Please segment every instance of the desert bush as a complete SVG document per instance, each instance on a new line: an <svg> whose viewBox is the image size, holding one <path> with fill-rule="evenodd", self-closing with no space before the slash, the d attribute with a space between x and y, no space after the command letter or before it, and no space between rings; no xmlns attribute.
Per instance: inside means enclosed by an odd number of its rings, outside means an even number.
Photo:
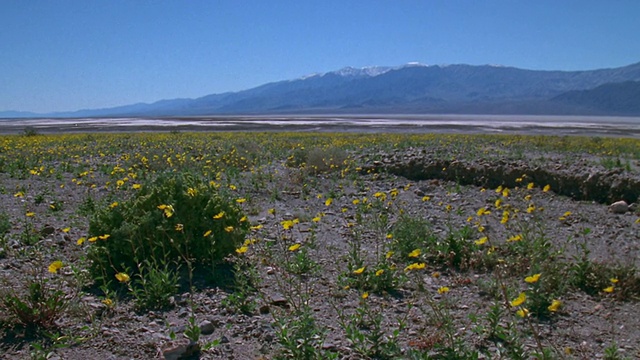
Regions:
<svg viewBox="0 0 640 360"><path fill-rule="evenodd" d="M190 174L166 173L145 185L129 199L120 203L114 202L109 206L98 211L90 221L88 240L91 244L87 257L92 261L91 272L95 279L102 277L105 282L112 281L116 274L136 275L140 273L139 264L146 262L159 266L168 262L176 267L184 265L190 270L209 269L235 250L242 242L249 227L248 222L234 201L222 197L213 186Z"/></svg>

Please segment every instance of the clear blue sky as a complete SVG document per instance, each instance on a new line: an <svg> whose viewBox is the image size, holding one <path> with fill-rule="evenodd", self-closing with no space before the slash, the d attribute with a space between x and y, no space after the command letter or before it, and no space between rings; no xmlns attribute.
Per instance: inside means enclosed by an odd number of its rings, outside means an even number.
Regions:
<svg viewBox="0 0 640 360"><path fill-rule="evenodd" d="M530 69L581 70L623 66L640 61L640 0L419 0L359 1L253 0L168 1L156 0L86 0L66 1L0 0L0 111L9 110L44 112L97 108L183 97L193 98L213 93L242 90L269 82L300 77L311 73L331 71L347 66L398 65L415 61L427 64L499 64Z"/></svg>

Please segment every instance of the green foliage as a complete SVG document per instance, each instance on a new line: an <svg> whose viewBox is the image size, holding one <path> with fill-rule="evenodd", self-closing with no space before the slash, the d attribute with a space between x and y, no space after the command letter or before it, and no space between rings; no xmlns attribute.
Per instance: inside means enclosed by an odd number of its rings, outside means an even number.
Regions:
<svg viewBox="0 0 640 360"><path fill-rule="evenodd" d="M337 358L337 354L322 350L322 346L324 339L325 331L319 327L312 315L314 310L306 306L289 316L276 320L276 332L277 338L282 348L282 355L276 358L283 359L330 359Z"/></svg>
<svg viewBox="0 0 640 360"><path fill-rule="evenodd" d="M11 224L10 217L6 212L0 212L0 235L4 235L4 234L8 233L12 226Z"/></svg>
<svg viewBox="0 0 640 360"><path fill-rule="evenodd" d="M144 265L140 267L140 271L137 276L138 278L134 283L131 290L135 299L136 306L140 309L162 309L171 306L170 297L176 294L178 287L178 272L165 263L165 265L153 264L149 261L145 261Z"/></svg>
<svg viewBox="0 0 640 360"><path fill-rule="evenodd" d="M47 278L37 276L29 279L25 285L26 291L22 293L12 288L3 292L0 304L4 312L29 329L34 330L39 330L54 327L55 321L61 317L68 306L69 302L64 291L54 284Z"/></svg>
<svg viewBox="0 0 640 360"><path fill-rule="evenodd" d="M409 253L416 249L424 249L428 243L435 243L436 241L429 222L425 219L404 215L403 214L394 225L392 230L393 238L390 249L405 259Z"/></svg>
<svg viewBox="0 0 640 360"><path fill-rule="evenodd" d="M32 137L40 135L39 131L35 128L31 126L28 126L23 129L22 135L26 137Z"/></svg>
<svg viewBox="0 0 640 360"><path fill-rule="evenodd" d="M166 261L175 266L186 265L189 270L210 269L233 251L243 240L250 225L234 202L224 198L218 193L216 188L189 174L167 173L160 175L156 180L145 185L130 199L118 204L99 210L90 221L89 238L91 245L87 258L92 261L91 272L95 278L104 277L105 281L113 279L115 274L132 268L134 272L139 272L137 265L146 260L151 264L161 264Z"/></svg>

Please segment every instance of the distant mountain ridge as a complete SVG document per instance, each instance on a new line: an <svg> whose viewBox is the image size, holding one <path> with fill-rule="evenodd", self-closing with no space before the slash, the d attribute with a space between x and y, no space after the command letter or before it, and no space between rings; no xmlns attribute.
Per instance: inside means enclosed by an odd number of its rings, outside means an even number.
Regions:
<svg viewBox="0 0 640 360"><path fill-rule="evenodd" d="M479 114L640 115L640 63L617 68L582 71L556 71L528 70L505 66L485 65L429 65L411 63L397 67L371 67L359 68L347 67L334 71L270 83L243 91L209 95L194 99L163 100L150 104L136 104L104 109L92 109L50 114L14 113L0 112L0 117L106 117L129 116L183 116L229 114L362 113L469 113Z"/></svg>

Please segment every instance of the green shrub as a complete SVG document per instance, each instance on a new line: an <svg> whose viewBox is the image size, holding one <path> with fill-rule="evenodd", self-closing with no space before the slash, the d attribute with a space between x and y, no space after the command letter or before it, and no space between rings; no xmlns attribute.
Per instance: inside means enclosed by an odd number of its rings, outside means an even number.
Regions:
<svg viewBox="0 0 640 360"><path fill-rule="evenodd" d="M141 273L140 266L143 262L157 266L167 263L177 267L184 265L190 270L209 269L235 250L242 242L249 227L248 222L234 201L222 197L213 186L189 174L171 173L160 175L156 180L144 185L133 197L121 203L113 203L109 206L98 211L90 221L89 234L90 249L87 257L92 261L91 272L95 279L102 278L105 283L113 280L116 274L136 275Z"/></svg>
<svg viewBox="0 0 640 360"><path fill-rule="evenodd" d="M402 259L406 259L408 254L417 249L425 249L429 244L433 244L437 242L437 240L428 221L424 219L405 215L402 215L394 225L392 231L393 237L393 241L390 249L400 255Z"/></svg>
<svg viewBox="0 0 640 360"><path fill-rule="evenodd" d="M140 309L161 309L169 307L171 304L170 297L176 293L179 287L178 283L179 279L178 273L178 269L173 269L166 263L162 266L145 261L144 265L140 266L140 272L138 275L138 279L134 281L134 287L131 288L135 300L136 306Z"/></svg>

